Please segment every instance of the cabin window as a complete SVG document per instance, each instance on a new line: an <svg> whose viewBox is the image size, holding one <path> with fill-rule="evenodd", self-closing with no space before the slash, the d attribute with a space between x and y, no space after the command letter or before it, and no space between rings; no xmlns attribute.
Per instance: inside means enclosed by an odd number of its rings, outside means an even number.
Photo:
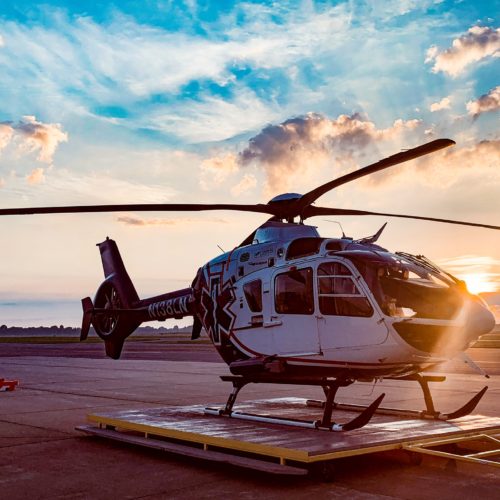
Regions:
<svg viewBox="0 0 500 500"><path fill-rule="evenodd" d="M320 248L323 240L322 238L313 237L307 237L303 238L300 238L293 241L290 244L287 251L286 258L288 260L296 259L312 255L319 253Z"/></svg>
<svg viewBox="0 0 500 500"><path fill-rule="evenodd" d="M318 268L318 296L320 312L325 315L369 317L373 315L373 309L367 298L362 294L357 286L351 273L347 267L340 263L334 262L329 262L320 265Z"/></svg>
<svg viewBox="0 0 500 500"><path fill-rule="evenodd" d="M342 242L333 240L334 241L329 241L325 246L325 250L328 251L336 252L337 251L342 251L344 246Z"/></svg>
<svg viewBox="0 0 500 500"><path fill-rule="evenodd" d="M275 304L276 312L287 314L313 314L314 310L312 268L306 268L304 269L293 270L278 275L275 280Z"/></svg>
<svg viewBox="0 0 500 500"><path fill-rule="evenodd" d="M262 283L260 279L258 279L247 283L243 285L243 289L246 300L249 308L251 312L262 312Z"/></svg>

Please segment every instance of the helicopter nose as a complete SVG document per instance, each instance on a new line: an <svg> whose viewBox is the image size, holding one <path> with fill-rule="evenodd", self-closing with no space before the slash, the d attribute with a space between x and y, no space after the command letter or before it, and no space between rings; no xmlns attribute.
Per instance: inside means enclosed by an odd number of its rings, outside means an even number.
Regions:
<svg viewBox="0 0 500 500"><path fill-rule="evenodd" d="M495 327L495 318L491 312L479 297L473 297L469 304L469 307L467 323L467 328L468 336L471 341L476 339L481 336L490 332Z"/></svg>

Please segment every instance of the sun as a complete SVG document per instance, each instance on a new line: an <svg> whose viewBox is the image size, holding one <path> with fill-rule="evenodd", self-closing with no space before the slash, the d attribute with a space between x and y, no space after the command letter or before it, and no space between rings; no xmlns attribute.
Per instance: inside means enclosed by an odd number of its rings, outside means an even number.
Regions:
<svg viewBox="0 0 500 500"><path fill-rule="evenodd" d="M472 294L476 294L484 292L495 292L497 289L496 284L490 281L490 277L488 273L477 273L473 274L467 274L460 277L467 283L467 288Z"/></svg>

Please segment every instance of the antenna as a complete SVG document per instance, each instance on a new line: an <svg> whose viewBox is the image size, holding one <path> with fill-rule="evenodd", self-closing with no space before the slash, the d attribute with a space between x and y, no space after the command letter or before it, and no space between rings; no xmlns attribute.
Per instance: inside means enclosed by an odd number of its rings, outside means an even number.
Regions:
<svg viewBox="0 0 500 500"><path fill-rule="evenodd" d="M221 253L225 253L224 249L219 245L217 243L217 247L223 252Z"/></svg>
<svg viewBox="0 0 500 500"><path fill-rule="evenodd" d="M332 220L324 219L324 221L338 224L342 232L342 238L346 238L346 236L344 232L343 228L340 222Z"/></svg>

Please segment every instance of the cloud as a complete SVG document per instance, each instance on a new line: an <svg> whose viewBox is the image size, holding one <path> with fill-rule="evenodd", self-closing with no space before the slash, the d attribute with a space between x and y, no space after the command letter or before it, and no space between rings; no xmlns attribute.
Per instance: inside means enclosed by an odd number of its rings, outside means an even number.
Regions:
<svg viewBox="0 0 500 500"><path fill-rule="evenodd" d="M209 158L203 161L200 166L201 173L200 178L200 185L202 189L209 190L220 185L232 174L236 173L238 170L237 156L233 153L228 153L221 156L217 156Z"/></svg>
<svg viewBox="0 0 500 500"><path fill-rule="evenodd" d="M471 272L483 271L485 268L494 267L500 268L500 260L490 256L478 255L461 255L439 261L439 264L445 265L449 268L454 270L466 268Z"/></svg>
<svg viewBox="0 0 500 500"><path fill-rule="evenodd" d="M231 193L235 198L257 186L257 180L255 176L251 174L245 174L241 181L237 184L231 188Z"/></svg>
<svg viewBox="0 0 500 500"><path fill-rule="evenodd" d="M497 198L497 190L500 186L500 170L498 166L500 159L500 138L475 142L466 146L452 146L424 156L408 163L383 170L375 175L367 176L357 181L357 186L370 191L375 187L385 185L390 189L398 188L412 184L420 184L425 187L428 192L435 190L441 191L447 189L451 186L457 184L458 194L455 200L452 193L447 199L450 206L455 202L464 210L468 205L463 203L464 197L471 197L473 190L480 198L474 208L478 210L483 206L491 206ZM477 179L488 179L487 190ZM425 130L424 134L428 134L429 130ZM432 139L427 136L426 141ZM433 136L435 131L430 131ZM411 141L415 144L415 138Z"/></svg>
<svg viewBox="0 0 500 500"><path fill-rule="evenodd" d="M314 174L327 162L337 161L339 167L353 166L353 159L370 146L381 141L393 141L403 136L405 132L413 131L422 124L419 120L396 120L393 125L385 129L380 129L372 122L357 114L339 116L335 119L330 119L320 114L310 113L306 115L290 119L278 125L269 125L258 134L249 140L248 146L238 154L238 163L242 166L256 164L265 171L268 190L273 191L286 189L295 175L301 176Z"/></svg>
<svg viewBox="0 0 500 500"><path fill-rule="evenodd" d="M459 147L448 148L436 153L436 155L441 155L441 158L434 156L430 156L424 157L419 161L423 164L441 163L441 159L444 164L454 170L459 168L468 169L477 169L479 160L482 168L497 168L500 155L500 139L484 140L467 147L457 148ZM442 165L436 167L442 169Z"/></svg>
<svg viewBox="0 0 500 500"><path fill-rule="evenodd" d="M500 290L500 259L489 256L469 255L460 256L441 260L437 263L457 277L466 281L473 293L482 292L494 292Z"/></svg>
<svg viewBox="0 0 500 500"><path fill-rule="evenodd" d="M279 114L277 106L266 103L264 99L259 98L252 90L244 88L236 90L231 98L223 98L212 96L206 96L198 102L192 102L184 101L179 104L171 105L153 110L144 122L144 126L162 132L170 133L188 142L209 142L226 140L239 134L250 132L261 127L265 123L278 118Z"/></svg>
<svg viewBox="0 0 500 500"><path fill-rule="evenodd" d="M6 122L0 123L0 150L5 149L11 142L17 142L20 151L26 154L33 152L38 152L37 160L47 163L51 163L55 152L59 144L68 140L68 134L62 131L62 124L54 123L43 123L37 120L35 116L24 116L18 123Z"/></svg>
<svg viewBox="0 0 500 500"><path fill-rule="evenodd" d="M228 41L219 41L161 29L135 22L132 18L117 14L114 19L104 24L95 23L90 17L75 17L70 19L59 13L45 21L52 26L45 26L14 23L5 23L3 28L10 42L2 56L7 65L7 78L13 79L27 73L36 80L38 90L67 94L66 89L70 88L80 91L73 96L86 97L101 103L125 102L152 94L177 90L187 82L201 78L210 78L222 83L226 77L225 62L236 57L240 47Z"/></svg>
<svg viewBox="0 0 500 500"><path fill-rule="evenodd" d="M500 155L500 139L480 141L469 146L460 147L454 146L417 159L415 164L418 171L418 180L432 189L446 189L455 184L461 184L462 191L459 196L471 196L472 191L480 189L481 184L468 184L472 182L477 183L477 179L487 178L489 187L495 191L494 185L500 185L500 173L498 166ZM378 180L391 179L395 182L401 182L387 172L377 176ZM415 170L405 169L405 180L407 181L415 178ZM478 201L476 209L482 204L491 202L485 192L482 199ZM464 207L463 200L457 200L457 203L462 203ZM468 191L468 195L464 191Z"/></svg>
<svg viewBox="0 0 500 500"><path fill-rule="evenodd" d="M351 110L352 103L375 101L380 97L372 76L382 71L391 83L401 78L401 63L410 64L408 51L394 51L394 43L401 44L401 34L388 26L379 27L379 36L373 32L372 22L358 17L352 2L341 2L333 6L302 2L292 7L286 3L275 10L249 1L236 4L212 21L204 22L202 33L192 18L181 26L160 28L124 15L117 10L104 22L98 23L89 16L67 16L62 11L44 16L43 23L4 22L2 29L9 41L7 49L0 51L0 64L5 89L14 88L23 82L25 102L33 106L44 100L47 113L63 109L66 114L97 118L109 125L116 124L127 128L158 131L175 141L174 137L192 143L224 140L260 129L267 123L274 123L310 109ZM386 10L407 12L433 0L393 2ZM371 11L378 18L382 2L378 0ZM414 27L410 26L406 37L413 38ZM347 98L352 101L345 106L339 106ZM367 15L363 4L359 14Z"/></svg>
<svg viewBox="0 0 500 500"><path fill-rule="evenodd" d="M44 170L44 169L39 167L34 169L33 169L31 173L27 176L27 180L30 185L34 185L39 184L45 181Z"/></svg>
<svg viewBox="0 0 500 500"><path fill-rule="evenodd" d="M190 143L220 141L259 130L267 123L277 123L290 116L316 109L339 113L364 108L373 116L388 118L386 93L390 92L392 105L402 101L399 92L408 92L410 79L415 70L414 60L422 42L434 25L403 19L406 37L402 42L400 29L382 23L375 34L372 17L379 18L428 8L432 0L383 1L369 2L370 16L366 17L367 6L362 2L359 9L350 2L341 2L334 6L302 2L292 8L287 3L277 10L250 2L238 3L211 22L204 23L202 34L197 26L184 25L166 29L121 14L118 9L104 22L98 23L89 16L67 15L61 11L47 16L39 23L4 22L1 30L9 44L0 53L4 96L23 81L25 107L44 101L47 113L63 110L66 114L98 119L115 131L121 127L159 132L178 145L177 139ZM408 39L418 40L403 50L393 50ZM83 130L88 133L93 124L89 119ZM47 121L60 121L57 115Z"/></svg>
<svg viewBox="0 0 500 500"><path fill-rule="evenodd" d="M188 224L223 223L227 223L227 221L223 219L213 218L212 219L206 218L177 218L173 219L159 218L147 219L133 215L131 216L121 216L117 217L117 221L129 226L143 227L150 226L161 226L166 225L171 226Z"/></svg>
<svg viewBox="0 0 500 500"><path fill-rule="evenodd" d="M26 177L14 174L8 179L9 189L4 195L9 197L4 200L5 204L19 205L21 199L25 205L31 206L113 204L140 203L168 203L175 194L175 190L168 186L163 185L145 184L138 181L134 182L112 177L106 173L82 174L64 169L43 170L45 181L37 185L35 190L26 185ZM35 170L31 175L40 176Z"/></svg>
<svg viewBox="0 0 500 500"><path fill-rule="evenodd" d="M404 15L416 10L426 11L430 7L443 1L444 0L365 0L364 4L366 4L370 11L370 16L379 17L385 20L391 19L391 18Z"/></svg>
<svg viewBox="0 0 500 500"><path fill-rule="evenodd" d="M12 138L14 131L11 125L4 123L0 123L0 151L7 146L10 142Z"/></svg>
<svg viewBox="0 0 500 500"><path fill-rule="evenodd" d="M449 109L450 107L451 102L450 97L444 97L438 102L432 103L430 106L430 111L433 112L439 111L445 109Z"/></svg>
<svg viewBox="0 0 500 500"><path fill-rule="evenodd" d="M452 47L441 51L435 46L431 46L427 52L426 63L434 63L432 70L435 73L441 72L448 73L451 77L456 77L463 72L466 67L470 64L491 56L496 57L500 57L500 28L496 29L488 27L483 27L475 25L470 28L466 34L453 40Z"/></svg>
<svg viewBox="0 0 500 500"><path fill-rule="evenodd" d="M67 110L100 114L96 109L122 108L127 112L127 123L137 119L136 126L157 129L172 126L173 132L188 133L185 127L176 127L176 120L182 120L193 106L193 112L208 113L214 108L228 118L244 109L247 119L255 113L262 114L255 106L257 99L247 98L242 89L234 107L230 106L233 97L223 92L226 98L219 101L220 94L214 88L230 91L239 71L257 67L262 70L287 69L295 62L324 49L326 39L331 45L342 43L340 33L346 30L350 15L342 8L327 8L316 11L306 8L288 10L284 8L276 16L268 7L246 4L237 6L216 22L204 24L203 34L196 34L199 28L165 29L139 22L116 11L106 23L98 24L88 16L66 16L60 11L46 17L43 23L4 22L1 27L9 41L8 47L0 52L3 85L13 88L21 82L28 89L25 98L37 102L41 95L51 102L64 103ZM216 121L210 125L213 135L221 128L221 124ZM274 97L272 93L262 95L263 101L272 102ZM196 90L183 88L196 81ZM183 106L172 109L176 102L183 102ZM268 119L257 123L259 128ZM249 130L252 125L248 125L242 130ZM264 80L267 76L258 75ZM163 111L155 113L160 107Z"/></svg>
<svg viewBox="0 0 500 500"><path fill-rule="evenodd" d="M483 113L487 112L494 111L500 108L500 86L497 86L489 91L488 93L481 96L476 100L469 101L466 106L468 113L476 117Z"/></svg>
<svg viewBox="0 0 500 500"><path fill-rule="evenodd" d="M21 122L15 126L16 131L24 137L24 148L31 152L38 151L37 159L50 164L56 149L61 142L67 142L68 138L68 134L62 131L61 125L57 123L53 124L45 124L36 120L35 116L24 116Z"/></svg>
<svg viewBox="0 0 500 500"><path fill-rule="evenodd" d="M83 175L79 175L67 172L60 172L51 176L51 185L52 191L56 193L62 190L66 190L70 192L72 197L76 197L86 203L131 203L132 201L138 203L167 203L174 193L174 190L167 186L146 185L139 182L132 182L122 179L111 177L105 174Z"/></svg>
<svg viewBox="0 0 500 500"><path fill-rule="evenodd" d="M0 178L0 188L4 187L5 185L5 180L2 178Z"/></svg>

